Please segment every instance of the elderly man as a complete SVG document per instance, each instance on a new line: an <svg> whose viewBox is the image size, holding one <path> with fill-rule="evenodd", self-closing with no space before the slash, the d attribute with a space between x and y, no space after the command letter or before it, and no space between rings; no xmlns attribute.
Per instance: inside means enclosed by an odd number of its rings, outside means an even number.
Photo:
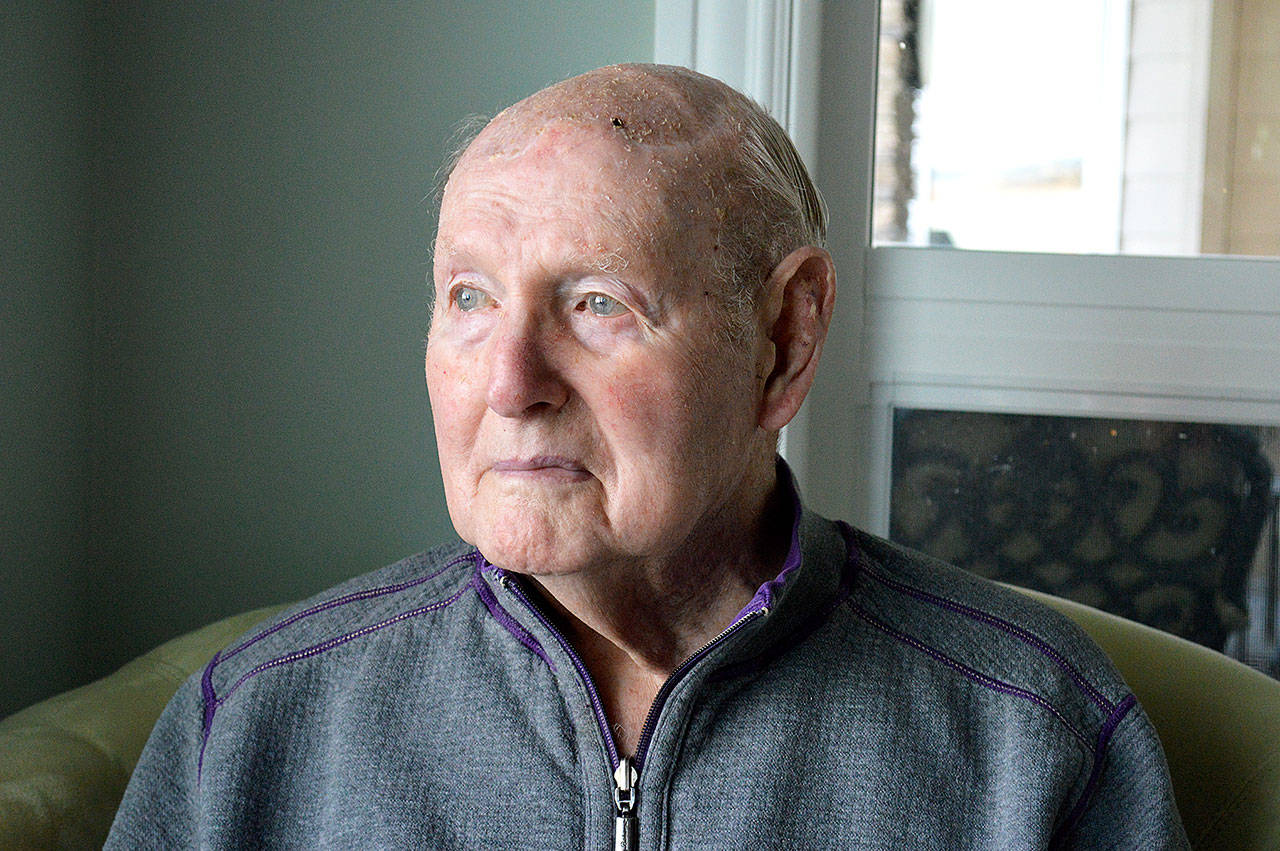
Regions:
<svg viewBox="0 0 1280 851"><path fill-rule="evenodd" d="M1149 722L1102 654L1064 620L981 581L805 511L775 450L778 432L796 413L812 381L833 307L834 278L819 198L785 133L754 104L722 84L681 68L622 66L599 70L546 89L500 114L464 149L443 192L434 265L435 301L425 365L449 510L463 544L420 555L305 603L220 653L175 698L156 728L118 815L109 846L535 848L1139 848L1184 847L1163 757Z"/></svg>

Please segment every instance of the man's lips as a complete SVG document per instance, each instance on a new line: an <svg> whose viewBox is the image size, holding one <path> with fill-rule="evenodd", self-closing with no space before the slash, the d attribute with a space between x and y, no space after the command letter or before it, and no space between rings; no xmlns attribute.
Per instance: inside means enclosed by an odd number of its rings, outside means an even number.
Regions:
<svg viewBox="0 0 1280 851"><path fill-rule="evenodd" d="M544 455L527 458L513 458L500 460L493 463L491 469L499 473L521 476L536 477L542 476L575 480L588 478L590 474L581 464L567 457L550 455Z"/></svg>

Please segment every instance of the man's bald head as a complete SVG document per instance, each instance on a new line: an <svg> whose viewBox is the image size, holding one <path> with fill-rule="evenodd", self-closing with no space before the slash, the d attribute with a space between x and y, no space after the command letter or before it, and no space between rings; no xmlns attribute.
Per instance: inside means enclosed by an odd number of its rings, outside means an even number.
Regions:
<svg viewBox="0 0 1280 851"><path fill-rule="evenodd" d="M739 309L732 312L744 319L760 287L783 257L798 246L825 244L826 215L820 197L785 131L757 104L718 80L678 66L632 64L605 67L574 77L540 91L498 114L456 157L450 168L473 157L514 157L529 149L548 128L565 126L587 128L612 136L624 149L645 151L650 166L635 176L637 189L650 190L667 206L673 228L705 231L711 268Z"/></svg>

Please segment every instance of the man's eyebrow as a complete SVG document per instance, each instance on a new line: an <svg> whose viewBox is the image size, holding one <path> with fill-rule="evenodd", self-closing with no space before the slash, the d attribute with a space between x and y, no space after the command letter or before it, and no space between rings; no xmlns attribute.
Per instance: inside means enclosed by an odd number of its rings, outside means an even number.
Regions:
<svg viewBox="0 0 1280 851"><path fill-rule="evenodd" d="M589 265L598 272L610 275L619 274L627 270L630 265L629 260L616 250L605 251L598 251L595 258Z"/></svg>
<svg viewBox="0 0 1280 851"><path fill-rule="evenodd" d="M446 236L440 236L438 233L433 239L431 245L431 251L433 256L441 254L449 255L456 253L455 245L453 240Z"/></svg>
<svg viewBox="0 0 1280 851"><path fill-rule="evenodd" d="M456 263L467 263L474 262L478 256L483 256L483 245L478 249L465 241L461 241L445 236L438 236L433 244L432 255L433 264L442 261Z"/></svg>

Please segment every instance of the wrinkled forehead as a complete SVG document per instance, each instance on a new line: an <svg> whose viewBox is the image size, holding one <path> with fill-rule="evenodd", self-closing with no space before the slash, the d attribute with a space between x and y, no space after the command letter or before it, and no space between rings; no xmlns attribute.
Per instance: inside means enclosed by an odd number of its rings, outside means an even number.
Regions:
<svg viewBox="0 0 1280 851"><path fill-rule="evenodd" d="M722 196L731 157L725 141L735 135L712 103L723 84L679 69L641 70L620 66L595 71L544 90L498 114L470 145L457 164L444 193L440 239L447 243L446 221L463 212L477 177L501 174L507 182L522 181L531 189L560 181L568 195L560 200L564 205L602 209L613 226L634 236L637 246L657 252L707 249L700 241L716 242L727 201Z"/></svg>
<svg viewBox="0 0 1280 851"><path fill-rule="evenodd" d="M470 148L450 178L442 201L436 245L437 261L457 252L472 254L499 234L515 245L521 237L536 235L560 249L572 246L581 254L598 255L602 265L627 264L641 251L658 260L681 245L681 235L689 231L687 211L671 197L672 172L646 150L631 149L593 128L556 122L529 127L530 137L517 150L493 149L482 137Z"/></svg>

